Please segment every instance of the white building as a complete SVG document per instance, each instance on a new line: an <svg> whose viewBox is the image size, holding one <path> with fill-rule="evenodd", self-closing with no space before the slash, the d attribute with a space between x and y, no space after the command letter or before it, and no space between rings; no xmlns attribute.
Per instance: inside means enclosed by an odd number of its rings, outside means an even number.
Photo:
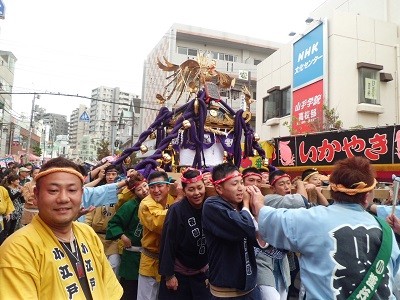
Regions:
<svg viewBox="0 0 400 300"><path fill-rule="evenodd" d="M89 121L90 121L88 108L86 105L80 104L79 107L73 110L70 116L69 128L68 132L69 138L69 144L72 149L76 149L80 140L82 139L83 135L88 134L89 130Z"/></svg>
<svg viewBox="0 0 400 300"><path fill-rule="evenodd" d="M11 119L12 95L10 94L0 94L0 158L11 152L11 145L9 136L12 130L11 125ZM14 79L14 71L16 59L12 52L0 50L0 91L8 92L12 92L12 90Z"/></svg>
<svg viewBox="0 0 400 300"><path fill-rule="evenodd" d="M113 88L101 86L93 90L91 97L98 100L91 100L89 116L90 117L89 128L89 134L94 141L107 140L109 141L110 147L112 147L111 152L115 151L114 141L117 140L124 142L123 138L127 136L120 137L118 128L120 123L120 120L124 122L124 125L129 126L132 124L125 118L121 119L121 115L122 111L131 112L134 110L140 110L140 97L131 93L121 91L118 87ZM132 131L130 131L129 136L132 137ZM139 129L137 129L136 137L138 135Z"/></svg>
<svg viewBox="0 0 400 300"><path fill-rule="evenodd" d="M79 142L79 145L77 149L74 150L77 152L75 159L82 161L80 162L89 161L97 161L97 152L98 142L90 136L85 134Z"/></svg>
<svg viewBox="0 0 400 300"><path fill-rule="evenodd" d="M80 104L79 107L73 110L70 116L69 129L68 133L70 150L69 157L74 159L79 157L78 154L80 150L80 145L82 144L83 136L89 134L89 122L90 120L88 107L84 104Z"/></svg>
<svg viewBox="0 0 400 300"><path fill-rule="evenodd" d="M60 156L67 157L70 150L69 151L68 135L57 135L54 142L53 142L51 150L51 158Z"/></svg>
<svg viewBox="0 0 400 300"><path fill-rule="evenodd" d="M195 59L200 52L204 54L211 60L216 59L216 70L227 74L236 79L236 83L235 90L240 90L242 86L251 84L250 89L255 98L257 71L257 64L269 56L281 46L282 44L234 34L201 28L178 24L174 24L161 39L148 56L145 63L143 80L142 95L142 106L141 121L141 131L145 131L154 120L160 107L156 94L162 94L168 82L166 77L172 74L161 70L157 65L157 60L164 62L163 57L173 64L179 65L189 59ZM242 104L238 91L235 95L226 91L221 91L221 99L228 101L228 103L234 110L238 110ZM175 103L179 93L176 93L166 104L170 110ZM189 96L184 92L179 103L184 103ZM255 113L255 105L251 110ZM239 77L240 72L243 76Z"/></svg>
<svg viewBox="0 0 400 300"><path fill-rule="evenodd" d="M300 126L299 133L310 133L301 128L304 124L315 124L323 114L323 105L330 109L335 109L346 130L360 125L365 128L400 123L400 97L399 93L400 79L400 41L398 33L400 29L400 0L328 0L312 13L307 30L296 35L292 43L284 46L257 66L257 107L256 130L263 141L276 137L290 135L289 127ZM314 67L319 64L319 69L311 71L311 61Z"/></svg>

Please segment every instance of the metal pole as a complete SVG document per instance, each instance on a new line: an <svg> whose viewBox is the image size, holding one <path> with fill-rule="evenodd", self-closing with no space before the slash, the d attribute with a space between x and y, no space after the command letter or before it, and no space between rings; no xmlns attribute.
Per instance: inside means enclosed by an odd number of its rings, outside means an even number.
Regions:
<svg viewBox="0 0 400 300"><path fill-rule="evenodd" d="M115 144L114 146L116 135L115 130L115 126L117 123L116 119L115 121L116 113L116 96L117 90L115 87L113 94L112 113L111 122L111 156L114 156L114 150Z"/></svg>
<svg viewBox="0 0 400 300"><path fill-rule="evenodd" d="M7 139L3 139L3 129L6 129L3 126L3 120L1 120L0 126L0 155L1 157L5 156L6 152L5 154L5 149L4 151L4 155L3 153L1 153L3 150L2 144L4 140L6 141Z"/></svg>
<svg viewBox="0 0 400 300"><path fill-rule="evenodd" d="M54 132L52 127L50 128L50 132L49 139L51 134L52 143L51 156L51 158L53 158L54 146Z"/></svg>
<svg viewBox="0 0 400 300"><path fill-rule="evenodd" d="M27 149L25 163L27 163L29 162L30 154L30 150L32 134L33 122L34 109L35 105L35 100L37 96L39 100L39 95L34 94L32 101L31 115L30 118L29 132L29 136L27 145Z"/></svg>
<svg viewBox="0 0 400 300"><path fill-rule="evenodd" d="M8 154L11 155L12 155L12 146L14 135L13 136L14 132L14 124L10 123L10 131L9 135Z"/></svg>
<svg viewBox="0 0 400 300"><path fill-rule="evenodd" d="M134 133L135 117L135 113L133 110L132 125L132 129L131 127L132 131L132 135L131 133L132 137L132 141L131 146L132 148L134 144Z"/></svg>
<svg viewBox="0 0 400 300"><path fill-rule="evenodd" d="M115 135L115 125L116 121L114 120L114 116L113 119L111 121L111 156L114 156L114 151Z"/></svg>
<svg viewBox="0 0 400 300"><path fill-rule="evenodd" d="M44 130L43 145L43 158L42 162L44 165L45 161L46 145L46 126L45 124Z"/></svg>

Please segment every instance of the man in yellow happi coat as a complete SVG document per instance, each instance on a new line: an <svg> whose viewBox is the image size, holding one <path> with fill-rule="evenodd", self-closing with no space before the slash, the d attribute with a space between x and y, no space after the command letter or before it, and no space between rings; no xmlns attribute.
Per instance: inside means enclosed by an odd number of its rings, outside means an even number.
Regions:
<svg viewBox="0 0 400 300"><path fill-rule="evenodd" d="M149 175L148 180L149 192L151 193L141 201L138 212L139 218L143 228L143 236L141 242L143 249L141 255L139 270L138 287L138 300L156 300L161 277L158 272L159 262L158 258L161 239L162 230L168 207L174 202L174 198L169 193L169 181L167 173L160 171L155 171Z"/></svg>
<svg viewBox="0 0 400 300"><path fill-rule="evenodd" d="M74 221L77 216L81 206L83 187L83 177L78 166L68 159L58 157L45 163L36 178L36 186L34 190L35 200L39 210L39 214L33 218L32 222L9 237L0 248L0 299L37 299L41 298L52 299L120 299L123 291L105 256L103 245L94 231L88 225Z"/></svg>

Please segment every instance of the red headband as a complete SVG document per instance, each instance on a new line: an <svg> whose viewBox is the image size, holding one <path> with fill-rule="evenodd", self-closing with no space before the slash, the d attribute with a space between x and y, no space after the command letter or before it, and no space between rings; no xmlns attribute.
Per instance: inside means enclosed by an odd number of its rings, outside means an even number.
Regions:
<svg viewBox="0 0 400 300"><path fill-rule="evenodd" d="M188 183L193 183L203 180L203 175L200 173L199 175L193 178L191 178L189 179L182 176L181 177L181 182L183 183L190 184Z"/></svg>
<svg viewBox="0 0 400 300"><path fill-rule="evenodd" d="M186 184L198 182L198 181L203 180L203 176L202 172L196 169L192 168L187 168L182 174L181 178L180 179L182 183L186 183ZM191 171L189 170L195 170L199 172L199 175L193 178L187 178L183 176L187 171Z"/></svg>
<svg viewBox="0 0 400 300"><path fill-rule="evenodd" d="M226 181L235 177L242 177L242 174L240 173L234 173L230 175L221 179L213 181L212 179L211 182L215 185L220 184Z"/></svg>
<svg viewBox="0 0 400 300"><path fill-rule="evenodd" d="M289 178L290 181L291 177L287 174L283 174L283 175L275 177L271 184L272 187L276 182L278 180L285 177Z"/></svg>
<svg viewBox="0 0 400 300"><path fill-rule="evenodd" d="M249 172L245 174L244 173L243 178L249 177L247 176L252 176L253 175L261 178L262 180L262 175L258 173L253 172Z"/></svg>
<svg viewBox="0 0 400 300"><path fill-rule="evenodd" d="M133 189L135 189L140 185L145 182L147 182L147 180L145 179L142 180L137 182L133 185L131 189L135 190Z"/></svg>

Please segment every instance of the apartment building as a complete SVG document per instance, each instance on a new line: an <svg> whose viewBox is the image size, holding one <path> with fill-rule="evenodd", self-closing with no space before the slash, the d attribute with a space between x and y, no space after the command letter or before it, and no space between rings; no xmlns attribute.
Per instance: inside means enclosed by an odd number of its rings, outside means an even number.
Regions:
<svg viewBox="0 0 400 300"><path fill-rule="evenodd" d="M12 118L10 111L12 106L12 94L5 94L1 93L0 96L0 157L4 157L6 154L10 154L12 142L9 137L12 130L11 124ZM17 59L12 52L0 50L0 91L7 92L12 92L13 83L14 81L14 73L15 63Z"/></svg>
<svg viewBox="0 0 400 300"><path fill-rule="evenodd" d="M70 116L69 129L68 133L69 137L69 145L71 149L75 149L78 147L79 141L81 141L83 136L89 133L89 123L90 119L88 111L88 107L86 105L80 104L79 107L73 110Z"/></svg>
<svg viewBox="0 0 400 300"><path fill-rule="evenodd" d="M216 60L216 70L227 74L236 79L236 84L232 91L220 91L221 99L225 100L235 110L241 108L242 102L240 90L243 85L249 86L255 100L257 69L257 65L266 58L276 51L282 44L234 34L179 24L173 24L150 53L145 61L142 92L141 131L146 130L155 119L157 113L160 108L160 104L156 98L157 93L162 94L168 82L166 77L172 74L162 71L157 65L157 60L163 61L163 57L173 64L179 65L189 59L196 59L198 54L202 54L210 60ZM178 95L174 95L166 104L168 108L172 108L176 101ZM185 103L188 99L188 94L184 92L179 103ZM255 114L255 105L251 110Z"/></svg>
<svg viewBox="0 0 400 300"><path fill-rule="evenodd" d="M139 96L132 93L122 91L117 87L112 88L103 86L97 88L92 90L90 107L89 114L90 119L89 126L89 134L94 141L106 140L109 141L111 152L113 152L122 145L126 147L131 146L135 138L137 138L140 132L138 127L133 124L141 122L137 119L134 120L133 115L139 114L141 109L140 101L141 101ZM116 139L118 142L118 146L115 146Z"/></svg>

